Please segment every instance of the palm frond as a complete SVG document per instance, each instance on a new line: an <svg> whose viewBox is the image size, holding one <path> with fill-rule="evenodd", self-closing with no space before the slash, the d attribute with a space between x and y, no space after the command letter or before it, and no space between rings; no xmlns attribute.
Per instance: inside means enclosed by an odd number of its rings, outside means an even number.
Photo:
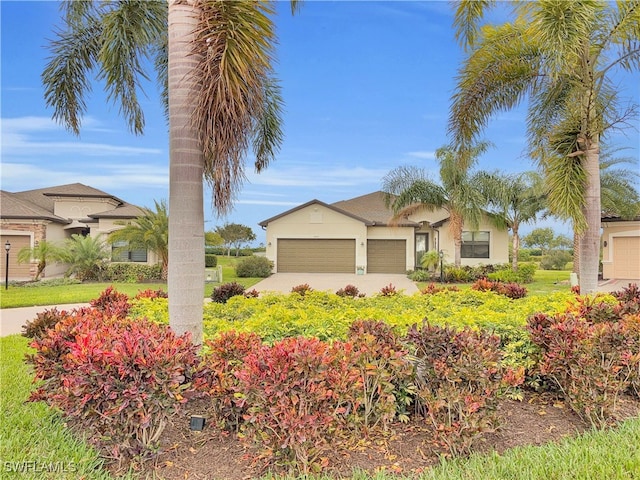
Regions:
<svg viewBox="0 0 640 480"><path fill-rule="evenodd" d="M535 86L541 70L541 52L528 26L521 22L494 27L485 27L482 31L482 36L476 48L467 59L457 78L456 93L452 97L453 102L449 119L449 131L456 145L465 145L475 140L481 130L487 125L488 121L496 112L509 109L518 104Z"/></svg>
<svg viewBox="0 0 640 480"><path fill-rule="evenodd" d="M193 122L199 132L205 160L204 174L213 191L213 204L219 212L224 213L230 207L233 195L244 178L243 158L252 143L258 147L258 166L266 165L279 143L280 133L272 131L269 139L254 141L253 133L265 133L264 127L274 127L279 124L278 114L277 90L269 87L272 77L271 66L275 35L272 19L273 9L270 3L254 1L234 2L219 0L201 1L201 16L193 47L194 58L201 59L196 67L195 80L201 87Z"/></svg>
<svg viewBox="0 0 640 480"><path fill-rule="evenodd" d="M454 26L456 30L456 38L463 47L467 49L473 46L478 35L479 29L479 23L482 18L485 11L495 3L495 0L462 0L456 3L454 18Z"/></svg>

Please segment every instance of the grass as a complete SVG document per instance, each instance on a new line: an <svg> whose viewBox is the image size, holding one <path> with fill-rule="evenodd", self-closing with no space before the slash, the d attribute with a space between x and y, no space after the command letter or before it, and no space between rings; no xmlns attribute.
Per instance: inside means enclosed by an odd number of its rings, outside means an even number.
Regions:
<svg viewBox="0 0 640 480"><path fill-rule="evenodd" d="M107 287L112 286L118 291L134 297L140 290L153 289L160 289L167 290L167 283L127 283L107 282L105 283L85 283L59 286L23 287L10 285L8 290L1 289L0 294L0 308L10 308L34 306L71 304L80 303L87 303L91 300L97 298ZM243 257L236 258L220 256L217 263L223 267L223 283L237 282L249 288L259 282L261 278L238 278L235 273L235 266ZM213 289L221 283L210 282L205 284L205 297L210 297Z"/></svg>
<svg viewBox="0 0 640 480"><path fill-rule="evenodd" d="M48 478L63 479L112 480L97 452L70 432L59 415L41 403L25 403L32 386L30 369L23 361L24 355L29 351L28 340L17 335L0 338L0 380L2 387L0 395L3 417L0 427L0 460L1 478L39 479ZM474 455L467 459L443 460L442 464L426 471L417 478L421 480L463 480L480 479L567 480L574 479L583 480L594 479L623 480L640 478L640 418L625 421L617 428L604 431L593 431L578 437L539 447L531 446L514 448L502 454ZM352 475L351 480L400 480L408 478L382 472L372 476L357 472ZM266 479L294 479L290 477L266 476ZM139 477L130 472L125 478L131 480ZM301 478L331 480L327 476ZM20 467L24 471L16 472Z"/></svg>
<svg viewBox="0 0 640 480"><path fill-rule="evenodd" d="M113 478L102 468L103 462L95 451L66 428L60 416L53 410L42 403L25 403L32 388L32 371L23 361L25 355L29 350L28 339L14 335L0 338L0 382L1 386L0 401L2 416L0 424L0 478L41 479L45 478L66 479L107 480Z"/></svg>

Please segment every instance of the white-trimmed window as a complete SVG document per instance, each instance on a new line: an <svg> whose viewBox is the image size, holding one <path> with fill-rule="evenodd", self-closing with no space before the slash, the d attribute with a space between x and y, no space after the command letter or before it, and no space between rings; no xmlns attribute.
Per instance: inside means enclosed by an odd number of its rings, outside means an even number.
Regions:
<svg viewBox="0 0 640 480"><path fill-rule="evenodd" d="M147 249L130 249L128 241L119 241L112 244L112 262L130 262L147 263Z"/></svg>
<svg viewBox="0 0 640 480"><path fill-rule="evenodd" d="M464 231L462 234L461 258L490 258L490 231L477 231L473 232L469 231Z"/></svg>

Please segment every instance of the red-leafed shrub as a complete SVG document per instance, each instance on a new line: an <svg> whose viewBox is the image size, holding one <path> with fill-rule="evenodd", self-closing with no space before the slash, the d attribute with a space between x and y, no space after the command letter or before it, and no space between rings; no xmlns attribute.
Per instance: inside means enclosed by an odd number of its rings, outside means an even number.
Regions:
<svg viewBox="0 0 640 480"><path fill-rule="evenodd" d="M348 334L348 339L353 345L353 355L351 361L360 373L361 381L361 390L358 396L358 402L361 406L356 413L358 422L370 427L380 424L386 428L396 417L403 421L408 421L407 410L412 401L412 393L413 367L407 358L407 352L390 326L381 321L367 320L358 320L351 325Z"/></svg>
<svg viewBox="0 0 640 480"><path fill-rule="evenodd" d="M458 287L454 285L450 286L440 286L433 283L431 283L421 290L421 293L425 295L430 294L434 294L445 291L450 291L454 292L459 291Z"/></svg>
<svg viewBox="0 0 640 480"><path fill-rule="evenodd" d="M106 316L114 316L118 318L125 318L128 314L130 309L129 298L126 294L118 292L111 286L102 292L98 298L90 301L90 305L98 311L103 313Z"/></svg>
<svg viewBox="0 0 640 480"><path fill-rule="evenodd" d="M419 330L415 324L408 332L407 339L415 350L416 363L417 407L434 428L434 439L437 446L447 448L452 455L468 453L474 442L485 432L493 431L497 425L496 409L499 396L504 386L516 386L523 382L523 371L511 371L501 366L500 339L494 335L469 329L458 331L448 327L435 326L425 323Z"/></svg>
<svg viewBox="0 0 640 480"><path fill-rule="evenodd" d="M517 299L526 297L527 292L526 288L516 283L505 283L498 281L494 281L483 278L479 278L471 287L472 290L481 291L492 291L499 294L507 296L508 298Z"/></svg>
<svg viewBox="0 0 640 480"><path fill-rule="evenodd" d="M348 296L354 298L358 297L361 298L365 296L365 294L361 294L356 286L350 284L342 288L337 291L336 290L336 295L344 297Z"/></svg>
<svg viewBox="0 0 640 480"><path fill-rule="evenodd" d="M640 314L640 289L637 284L629 284L628 287L624 287L622 290L612 293L619 302L619 305L615 307L615 313L621 317L625 315L635 315Z"/></svg>
<svg viewBox="0 0 640 480"><path fill-rule="evenodd" d="M583 311L591 320L569 314L550 316L539 314L528 318L528 328L532 340L541 350L539 373L549 379L551 383L564 397L570 407L580 416L594 425L600 427L607 425L615 419L617 402L620 395L628 390L637 394L640 375L640 319L631 315L612 321L604 321L600 314L603 310L599 305L595 310L599 315L593 315L594 309L589 308Z"/></svg>
<svg viewBox="0 0 640 480"><path fill-rule="evenodd" d="M292 287L291 292L292 293L296 293L302 296L306 295L308 293L313 291L313 289L309 285L305 283L306 284L302 284Z"/></svg>
<svg viewBox="0 0 640 480"><path fill-rule="evenodd" d="M358 372L350 368L347 360L350 356L351 344L339 342L330 345L315 339L297 337L285 339L270 346L264 346L246 356L244 363L237 372L239 405L247 409L242 427L247 438L257 441L264 447L264 456L273 462L295 463L296 468L306 472L318 465L322 453L344 425L346 415L355 408L353 399L357 390Z"/></svg>
<svg viewBox="0 0 640 480"><path fill-rule="evenodd" d="M244 410L234 403L234 394L237 389L237 379L235 375L236 370L243 365L244 359L248 353L258 350L262 345L260 337L253 333L237 333L232 331L222 333L213 340L204 341L207 352L203 357L203 363L209 376L208 383L208 392L211 397L213 409L217 421L223 429L238 429Z"/></svg>
<svg viewBox="0 0 640 480"><path fill-rule="evenodd" d="M398 293L395 287L391 284L388 285L383 287L380 291L380 295L383 296L393 296L398 294Z"/></svg>
<svg viewBox="0 0 640 480"><path fill-rule="evenodd" d="M211 296L211 301L218 303L226 303L231 297L236 296L241 296L245 294L245 287L237 282L231 282L229 283L223 284L213 289Z"/></svg>
<svg viewBox="0 0 640 480"><path fill-rule="evenodd" d="M63 320L41 340L31 343L37 352L29 358L35 368L36 378L43 379L43 384L30 398L34 401L42 400L62 411L72 425L90 434L86 437L108 451L108 455L118 459L147 454L156 444L169 418L188 395L193 394L199 381L197 350L187 335L178 337L167 327L162 327L144 320L132 321L103 316L100 312L85 312L81 315Z"/></svg>
<svg viewBox="0 0 640 480"><path fill-rule="evenodd" d="M256 289L252 289L244 292L244 297L247 298L257 298L259 297L259 293Z"/></svg>
<svg viewBox="0 0 640 480"><path fill-rule="evenodd" d="M168 298L168 294L161 289L155 290L150 289L146 289L138 292L134 298L137 299L147 298L151 299L160 298Z"/></svg>
<svg viewBox="0 0 640 480"><path fill-rule="evenodd" d="M58 311L56 307L55 307L50 310L45 310L36 314L36 318L32 320L27 321L23 327L22 331L22 335L28 338L33 338L38 339L42 338L47 331L55 326L60 321L66 318L71 314L64 310Z"/></svg>

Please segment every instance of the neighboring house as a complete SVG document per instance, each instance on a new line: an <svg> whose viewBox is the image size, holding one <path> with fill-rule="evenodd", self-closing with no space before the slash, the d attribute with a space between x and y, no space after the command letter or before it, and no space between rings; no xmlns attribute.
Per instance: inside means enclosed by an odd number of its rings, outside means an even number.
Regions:
<svg viewBox="0 0 640 480"><path fill-rule="evenodd" d="M602 237L602 253L603 279L630 279L635 280L640 279L640 217L630 220L624 220L618 216L612 215L603 215L601 220L603 232Z"/></svg>
<svg viewBox="0 0 640 480"><path fill-rule="evenodd" d="M274 272L364 273L404 273L417 267L421 255L428 250L444 251L444 261L452 264L454 255L454 243L450 232L447 211L439 209L430 213L427 209L396 222L392 222L392 210L384 205L384 192L376 192L331 204L313 200L263 221L259 225L266 229L266 255L274 264ZM495 228L485 217L476 232L466 228L463 235L462 265L508 263L508 230Z"/></svg>
<svg viewBox="0 0 640 480"><path fill-rule="evenodd" d="M0 242L3 247L7 241L11 246L9 254L9 280L29 280L35 276L37 264L35 260L29 264L17 264L17 253L24 247L33 247L42 240L59 244L74 234L95 236L107 234L122 227L113 223L117 220L133 219L143 214L143 210L112 195L80 183L71 184L13 193L0 190ZM157 261L152 254L145 251L129 251L121 246L113 246L113 261L133 261L153 264ZM45 276L50 277L64 274L66 265L52 264L46 267ZM3 254L0 264L0 272L5 275L6 255Z"/></svg>

